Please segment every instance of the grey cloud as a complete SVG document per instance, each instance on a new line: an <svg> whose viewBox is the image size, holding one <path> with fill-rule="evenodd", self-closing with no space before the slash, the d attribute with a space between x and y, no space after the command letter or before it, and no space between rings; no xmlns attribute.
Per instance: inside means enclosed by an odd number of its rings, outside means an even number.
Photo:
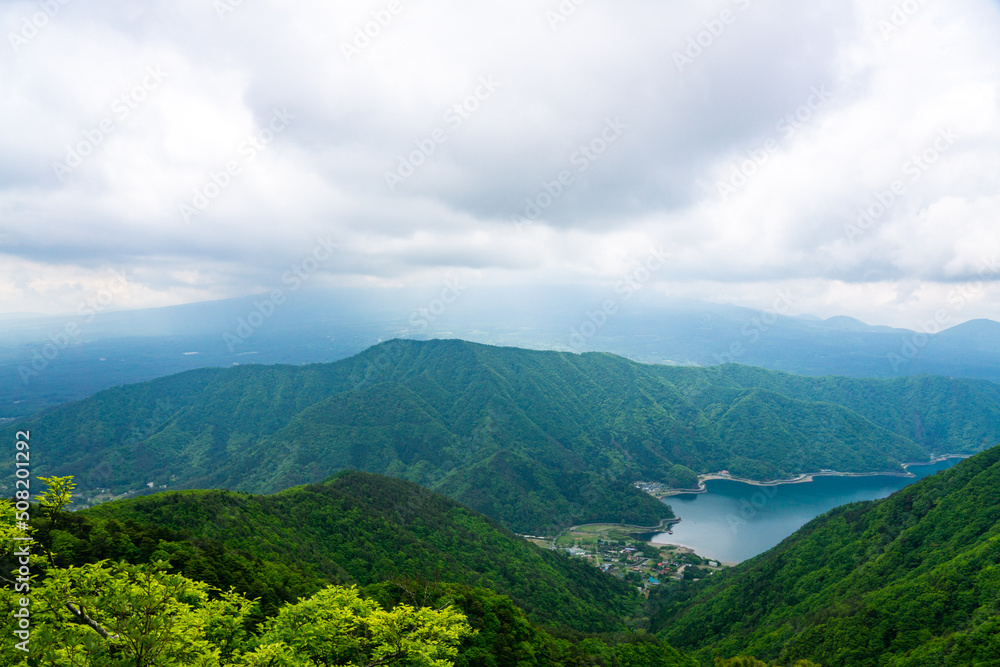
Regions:
<svg viewBox="0 0 1000 667"><path fill-rule="evenodd" d="M621 255L645 241L673 246L681 258L665 271L675 280L955 281L975 272L968 248L946 242L947 224L941 214L927 223L937 236L933 246L900 231L945 197L961 198L969 232L982 228L972 203L996 192L997 176L985 168L1000 146L988 129L997 109L982 102L970 124L980 152L956 153L951 167L927 175L885 221L855 244L845 243L843 225L892 175L912 136L970 108L960 90L945 90L950 67L963 71L963 85L997 88L996 74L984 66L997 47L981 38L983 25L998 22L994 5L973 1L970 16L930 7L907 28L936 39L939 23L969 37L953 45L952 59L916 76L906 59L907 40L881 41L871 19L892 2L715 2L691 5L634 0L614 5L589 2L553 31L544 15L549 6L527 0L485 7L438 0L411 3L349 63L341 49L382 5L375 1L347 8L318 2L287 6L244 2L222 18L204 1L71 4L18 55L0 54L0 123L0 253L60 268L149 267L149 289L169 292L172 276L201 271L232 295L271 282L322 233L342 241L343 254L323 270L332 282L346 276L406 282L440 266L520 274L525 281L615 280L621 263L597 261L610 247ZM172 79L63 183L50 172L67 145L106 114L110 102L150 63L168 63ZM265 127L274 110L287 108L295 117L284 132L190 223L177 210L235 155L244 134ZM768 164L728 202L721 201L715 188L730 166L772 139L777 144ZM805 103L817 86L833 96L790 138L777 124ZM579 162L580 147L599 139L609 118L628 126L594 161ZM484 76L500 84L456 125L451 107L474 94ZM435 135L432 152L392 189L385 177ZM540 212L526 235L518 234L509 217L527 212L532 201ZM31 3L8 3L0 12L5 25L16 24ZM692 39L702 50L679 70L675 55L686 52ZM907 108L906 137L889 132L900 111ZM605 266L601 277L571 267ZM854 146L855 156L837 153L841 145ZM719 29L723 10L735 18ZM573 182L555 185L564 171Z"/></svg>

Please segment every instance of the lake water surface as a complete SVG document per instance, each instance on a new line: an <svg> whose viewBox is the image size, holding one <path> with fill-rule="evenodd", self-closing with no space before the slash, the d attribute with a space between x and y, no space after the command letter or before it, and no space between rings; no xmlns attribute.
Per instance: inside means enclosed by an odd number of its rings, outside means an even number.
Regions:
<svg viewBox="0 0 1000 667"><path fill-rule="evenodd" d="M764 487L727 480L710 480L705 483L707 493L679 495L663 499L683 521L674 525L672 534L660 533L649 536L653 542L685 545L694 549L699 555L728 562L740 562L773 547L813 518L845 503L884 498L922 478L957 464L962 459L950 459L933 464L909 466L908 470L916 477L878 476L854 477L825 476L815 477L813 482Z"/></svg>

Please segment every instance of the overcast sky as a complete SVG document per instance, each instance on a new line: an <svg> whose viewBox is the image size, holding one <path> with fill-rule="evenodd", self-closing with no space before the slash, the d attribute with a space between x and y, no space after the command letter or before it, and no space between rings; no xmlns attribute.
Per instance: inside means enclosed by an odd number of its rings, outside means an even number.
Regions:
<svg viewBox="0 0 1000 667"><path fill-rule="evenodd" d="M435 285L458 273L474 285L614 284L649 260L651 248L668 257L644 285L651 292L767 308L781 289L794 295L794 311L909 327L945 308L952 323L978 317L1000 318L1000 6L993 0L813 0L725 0L699 3L643 0L510 0L488 3L429 0L286 2L262 0L139 0L110 3L50 0L0 3L4 43L0 48L0 312L68 313L123 272L129 285L117 297L115 308L158 306L249 294L281 285L284 273L314 254L323 258L312 277L315 285Z"/></svg>

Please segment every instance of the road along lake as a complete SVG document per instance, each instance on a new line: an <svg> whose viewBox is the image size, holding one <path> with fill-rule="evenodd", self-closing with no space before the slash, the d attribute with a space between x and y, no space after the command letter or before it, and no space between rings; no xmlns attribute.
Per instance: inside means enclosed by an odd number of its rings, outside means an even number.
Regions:
<svg viewBox="0 0 1000 667"><path fill-rule="evenodd" d="M817 476L810 482L763 486L722 479L704 481L707 493L675 495L664 499L682 521L672 526L672 533L647 533L640 538L657 543L683 545L694 549L699 556L735 563L748 559L774 546L815 517L843 504L859 501L881 499L925 477L957 464L961 459L953 458L926 465L910 465L908 469L915 477L884 475L862 476Z"/></svg>

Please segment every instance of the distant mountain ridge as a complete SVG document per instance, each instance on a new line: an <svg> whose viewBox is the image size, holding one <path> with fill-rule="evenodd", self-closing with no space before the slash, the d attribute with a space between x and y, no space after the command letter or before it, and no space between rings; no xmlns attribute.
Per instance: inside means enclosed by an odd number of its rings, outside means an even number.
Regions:
<svg viewBox="0 0 1000 667"><path fill-rule="evenodd" d="M885 326L874 326L852 317L846 316L834 316L821 321L827 328L844 330L893 333L908 332L906 330Z"/></svg>
<svg viewBox="0 0 1000 667"><path fill-rule="evenodd" d="M668 507L631 486L641 478L690 485L695 474L727 469L739 476L765 480L828 468L858 472L899 470L899 463L926 460L934 453L975 453L1000 439L1000 387L986 381L923 377L888 380L802 377L732 364L708 369L639 364L613 355L540 352L447 340L420 342L396 339L334 364L203 369L115 389L0 429L0 437L12 437L14 429L31 429L45 438L46 451L32 467L37 475L76 475L82 490L143 491L147 488L225 488L265 493L320 480L338 470L355 469L403 478L443 492L518 531L535 533L590 520L648 525L671 516Z"/></svg>
<svg viewBox="0 0 1000 667"><path fill-rule="evenodd" d="M1000 348L998 344L1000 340L1000 322L986 319L975 319L944 330L937 334L937 338L975 343L994 350Z"/></svg>
<svg viewBox="0 0 1000 667"><path fill-rule="evenodd" d="M934 334L867 324L850 317L783 316L784 307L768 311L690 300L671 300L646 292L637 292L627 301L594 288L491 288L470 286L456 301L431 318L419 314L439 295L432 289L382 290L349 289L291 294L274 316L253 327L239 324L256 312L260 296L135 311L101 312L93 319L72 313L62 317L0 319L0 418L27 416L54 405L80 399L111 386L139 382L196 368L251 363L326 363L343 359L388 339L458 338L474 342L542 350L611 352L642 362L705 366L731 362L800 374L890 378L926 374L985 379L1000 383L1000 323L977 319ZM617 311L592 330L591 317L610 296L617 298ZM253 335L233 338L239 326Z"/></svg>

